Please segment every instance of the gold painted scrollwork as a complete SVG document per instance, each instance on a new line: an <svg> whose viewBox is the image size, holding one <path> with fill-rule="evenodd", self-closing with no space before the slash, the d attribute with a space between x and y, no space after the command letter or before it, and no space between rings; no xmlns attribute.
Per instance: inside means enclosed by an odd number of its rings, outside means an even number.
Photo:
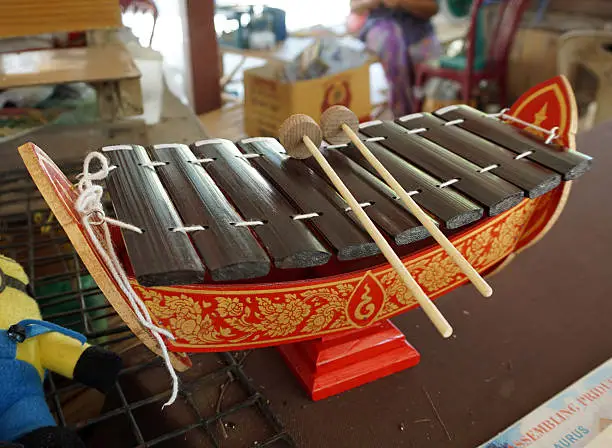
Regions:
<svg viewBox="0 0 612 448"><path fill-rule="evenodd" d="M361 295L360 301L355 310L355 316L359 319L366 320L372 317L376 310L376 304L372 303L373 299L370 295L371 290L369 285L364 285L365 292Z"/></svg>

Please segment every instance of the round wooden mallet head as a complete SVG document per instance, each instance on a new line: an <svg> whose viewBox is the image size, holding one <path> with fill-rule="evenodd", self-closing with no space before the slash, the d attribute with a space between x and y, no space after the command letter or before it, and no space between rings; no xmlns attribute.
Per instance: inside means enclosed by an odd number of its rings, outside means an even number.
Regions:
<svg viewBox="0 0 612 448"><path fill-rule="evenodd" d="M349 109L340 105L335 105L325 110L321 117L321 125L324 139L332 145L345 144L351 142L350 138L342 128L342 124L346 124L352 130L357 133L359 129L359 121L356 115Z"/></svg>
<svg viewBox="0 0 612 448"><path fill-rule="evenodd" d="M309 158L312 154L306 146L302 137L306 136L310 138L317 148L321 145L322 139L322 132L319 126L310 116L302 114L295 114L286 119L280 127L279 132L279 139L289 156L298 159L304 159Z"/></svg>

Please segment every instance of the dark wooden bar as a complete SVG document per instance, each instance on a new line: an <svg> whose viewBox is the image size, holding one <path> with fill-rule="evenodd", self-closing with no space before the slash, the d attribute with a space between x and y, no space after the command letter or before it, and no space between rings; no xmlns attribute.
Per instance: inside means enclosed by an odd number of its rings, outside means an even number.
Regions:
<svg viewBox="0 0 612 448"><path fill-rule="evenodd" d="M242 140L236 144L244 153L261 155L248 160L268 177L303 214L316 213L320 215L302 220L317 229L331 247L335 249L340 260L347 260L361 258L377 254L381 252L369 236L349 219L344 211L346 204L340 195L328 184L302 162L286 155L282 146L276 139L263 137Z"/></svg>
<svg viewBox="0 0 612 448"><path fill-rule="evenodd" d="M559 147L552 144L547 145L525 131L486 116L482 112L467 106L453 106L438 110L435 114L447 121L464 120L454 125L495 143L508 149L518 155L531 151L533 152L523 158L540 164L545 167L558 173L563 176L563 180L573 180L579 177L590 169L592 162L592 158L584 154L575 151L565 152Z"/></svg>
<svg viewBox="0 0 612 448"><path fill-rule="evenodd" d="M411 165L376 142L369 142L365 145L385 167L407 192L418 191L418 193L411 196L418 205L430 213L446 228L454 229L474 222L483 217L484 209L455 191L452 187L444 188L438 188L440 181L430 176L415 166ZM348 157L370 173L380 178L377 172L353 145L349 144L335 149Z"/></svg>
<svg viewBox="0 0 612 448"><path fill-rule="evenodd" d="M206 229L188 232L214 281L228 281L255 278L267 275L270 269L270 260L248 227L238 227L230 225L231 222L243 221L243 219L228 201L215 183L197 161L196 157L186 145L155 145L148 150L154 160L168 163L157 168L157 172L186 226L201 226Z"/></svg>
<svg viewBox="0 0 612 448"><path fill-rule="evenodd" d="M322 265L329 261L331 254L308 228L303 222L291 218L301 213L286 200L286 198L264 176L255 169L231 141L219 139L195 142L191 148L198 159L214 159L209 162L201 162L202 166L231 201L246 221L262 222L262 224L248 226L259 238L277 267L282 268L301 268Z"/></svg>
<svg viewBox="0 0 612 448"><path fill-rule="evenodd" d="M422 240L428 237L429 233L410 213L400 206L398 202L393 200L391 189L387 195L373 186L371 182L366 181L364 177L369 176L374 183L379 181L372 176L347 157L337 151L333 150L323 150L322 152L338 175L360 204L368 203L372 204L362 208L366 213L381 230L388 234L397 245L403 245ZM304 162L331 185L326 175L316 162L311 157ZM346 212L357 225L361 226L346 203Z"/></svg>
<svg viewBox="0 0 612 448"><path fill-rule="evenodd" d="M484 206L489 216L494 216L515 206L525 197L522 190L506 181L488 172L478 173L478 166L422 137L417 133L410 134L402 127L392 122L378 122L363 123L360 127L360 131L369 137L383 137L378 143L429 174L443 181L443 185L458 178L457 182L452 183L453 188L461 192L471 199Z"/></svg>
<svg viewBox="0 0 612 448"><path fill-rule="evenodd" d="M163 286L202 283L204 279L205 269L196 251L187 235L169 230L183 225L153 166L142 166L151 162L144 147L123 145L102 148L102 152L116 168L110 172L106 182L117 219L140 228L145 232L141 234L128 230L122 230L123 238L137 281L144 286Z"/></svg>
<svg viewBox="0 0 612 448"><path fill-rule="evenodd" d="M480 167L513 184L522 189L529 198L535 198L544 194L558 186L561 182L561 176L557 173L547 169L528 160L515 159L516 154L494 143L479 137L456 126L450 125L444 120L429 114L412 114L414 115L399 118L396 123L409 130L425 128L427 129L419 135L474 163Z"/></svg>

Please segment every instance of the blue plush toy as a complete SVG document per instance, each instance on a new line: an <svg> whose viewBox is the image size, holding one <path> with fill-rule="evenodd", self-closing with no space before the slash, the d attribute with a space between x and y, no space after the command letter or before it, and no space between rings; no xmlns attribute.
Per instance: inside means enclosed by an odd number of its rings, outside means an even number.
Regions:
<svg viewBox="0 0 612 448"><path fill-rule="evenodd" d="M37 303L27 292L28 278L20 265L10 259L0 255L0 380L0 441L10 442L9 446L0 442L0 447L5 446L29 448L68 448L85 447L75 433L65 428L57 427L45 400L43 385L45 374L49 370L97 389L104 393L114 384L121 367L121 359L114 353L88 344L83 336L70 330L42 320Z"/></svg>

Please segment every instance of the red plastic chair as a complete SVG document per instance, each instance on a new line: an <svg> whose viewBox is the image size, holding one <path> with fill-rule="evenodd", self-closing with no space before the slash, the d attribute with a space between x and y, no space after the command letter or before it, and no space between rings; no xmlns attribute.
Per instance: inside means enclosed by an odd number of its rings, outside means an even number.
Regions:
<svg viewBox="0 0 612 448"><path fill-rule="evenodd" d="M484 60L480 61L476 54L478 22L479 14L486 0L474 0L471 11L470 25L467 37L467 50L464 63L459 68L439 67L427 62L416 64L414 68L415 78L415 93L421 91L428 78L437 77L458 81L461 85L462 97L464 104L469 104L474 89L483 80L490 80L496 82L498 87L500 106L507 107L507 74L509 55L514 38L523 15L531 0L501 0L496 22L493 27L493 31L488 40L488 51ZM417 110L421 110L423 99L414 95L414 103Z"/></svg>

